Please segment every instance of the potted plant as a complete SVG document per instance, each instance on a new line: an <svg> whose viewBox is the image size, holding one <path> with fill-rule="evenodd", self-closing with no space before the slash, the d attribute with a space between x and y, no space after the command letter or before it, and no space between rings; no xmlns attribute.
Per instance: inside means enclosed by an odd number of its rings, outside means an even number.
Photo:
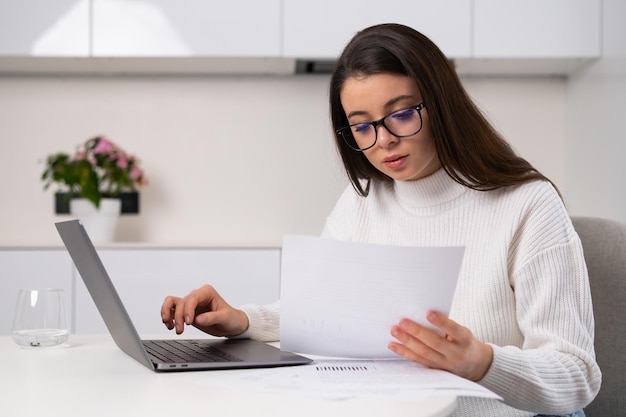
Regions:
<svg viewBox="0 0 626 417"><path fill-rule="evenodd" d="M104 136L95 136L79 146L73 156L66 153L56 153L47 157L45 169L41 178L44 183L44 189L48 189L54 182L71 197L78 197L85 198L92 202L96 208L100 208L100 202L103 197L114 197L125 191L136 191L140 187L147 184L147 180L137 158L128 154L121 148Z"/></svg>
<svg viewBox="0 0 626 417"><path fill-rule="evenodd" d="M109 212L119 217L121 205L120 194L129 192L134 193L136 198L138 188L147 184L147 180L137 158L129 154L104 136L96 136L79 145L74 154L60 153L52 154L47 157L41 179L44 183L44 190L49 188L53 184L58 185L57 204L60 195L64 196L65 202L69 201L70 212L88 223L92 223L91 219L82 218L87 215L83 212L75 213L73 207L80 204L88 210L90 217L104 210L103 202L113 203L113 208L105 207Z"/></svg>

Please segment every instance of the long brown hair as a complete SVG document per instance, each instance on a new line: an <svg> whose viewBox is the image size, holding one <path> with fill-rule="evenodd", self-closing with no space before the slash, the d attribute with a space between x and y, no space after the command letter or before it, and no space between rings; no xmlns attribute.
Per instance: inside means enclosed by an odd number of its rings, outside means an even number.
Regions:
<svg viewBox="0 0 626 417"><path fill-rule="evenodd" d="M527 161L517 155L511 147L486 119L467 94L450 62L436 45L425 36L412 28L397 24L383 24L368 28L356 34L343 51L333 72L330 83L330 110L332 123L335 131L349 124L340 99L341 88L349 77L387 73L408 76L417 84L428 112L430 125L439 159L448 175L460 184L476 190L490 190L538 179L550 181ZM336 135L335 140L347 174L353 186L360 195L367 196L370 180L394 181L371 165L363 153L350 149L340 136Z"/></svg>

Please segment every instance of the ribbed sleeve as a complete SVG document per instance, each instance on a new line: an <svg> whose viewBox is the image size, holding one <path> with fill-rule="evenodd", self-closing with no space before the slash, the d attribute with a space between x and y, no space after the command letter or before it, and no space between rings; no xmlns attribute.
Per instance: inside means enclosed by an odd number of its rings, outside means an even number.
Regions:
<svg viewBox="0 0 626 417"><path fill-rule="evenodd" d="M279 340L279 328L280 318L279 314L280 302L278 301L268 305L246 305L239 307L247 314L249 321L249 326L247 331L237 337L241 338L250 338L266 342L276 341Z"/></svg>

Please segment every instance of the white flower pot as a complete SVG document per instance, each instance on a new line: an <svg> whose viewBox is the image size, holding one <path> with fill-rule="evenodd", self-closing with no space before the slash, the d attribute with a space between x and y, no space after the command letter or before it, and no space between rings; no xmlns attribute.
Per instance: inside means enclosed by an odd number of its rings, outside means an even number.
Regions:
<svg viewBox="0 0 626 417"><path fill-rule="evenodd" d="M74 198L69 201L71 215L79 219L84 226L89 236L93 242L110 242L114 241L116 225L121 211L121 200L116 198L105 198L101 199L99 209L89 200L82 198Z"/></svg>

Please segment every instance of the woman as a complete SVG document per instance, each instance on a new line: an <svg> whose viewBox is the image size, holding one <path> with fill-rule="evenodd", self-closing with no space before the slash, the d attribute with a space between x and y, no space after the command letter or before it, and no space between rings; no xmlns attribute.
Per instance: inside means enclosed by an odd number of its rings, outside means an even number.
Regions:
<svg viewBox="0 0 626 417"><path fill-rule="evenodd" d="M449 317L430 311L426 319L442 332L436 332L404 318L389 331L394 339L388 348L407 359L434 368L446 370L486 386L504 398L504 402L478 398L460 398L455 416L488 416L585 415L580 410L592 400L599 390L601 378L593 347L594 323L588 279L581 244L559 195L552 183L525 160L519 157L485 119L467 95L449 61L431 41L412 29L401 25L387 24L371 27L357 34L343 51L330 81L330 108L338 148L351 183L327 220L321 236L362 242L418 246L465 246L465 256ZM183 298L167 297L161 313L165 325L180 334L187 323L214 335L249 337L265 340L277 340L279 324L279 304L232 308L208 285Z"/></svg>

